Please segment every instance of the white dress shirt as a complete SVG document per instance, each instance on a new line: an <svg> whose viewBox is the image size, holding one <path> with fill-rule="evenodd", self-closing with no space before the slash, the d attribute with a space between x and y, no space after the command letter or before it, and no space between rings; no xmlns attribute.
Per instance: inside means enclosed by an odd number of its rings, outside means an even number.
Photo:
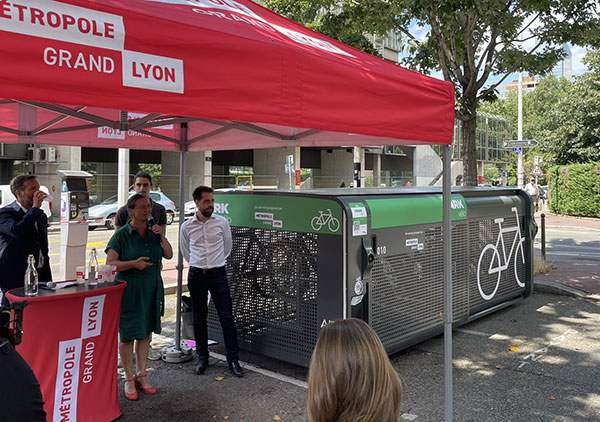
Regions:
<svg viewBox="0 0 600 422"><path fill-rule="evenodd" d="M227 219L221 216L213 214L205 223L201 222L196 215L184 222L181 228L179 246L181 253L190 266L205 269L221 267L225 266L226 260L230 253L232 248L232 240L231 231Z"/></svg>

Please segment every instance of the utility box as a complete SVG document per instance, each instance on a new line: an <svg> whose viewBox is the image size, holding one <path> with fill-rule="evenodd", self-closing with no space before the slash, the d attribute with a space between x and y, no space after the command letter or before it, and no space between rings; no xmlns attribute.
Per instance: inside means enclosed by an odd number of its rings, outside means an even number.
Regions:
<svg viewBox="0 0 600 422"><path fill-rule="evenodd" d="M456 188L452 195L452 250L443 251L442 214L442 192L437 188L340 189L293 192L266 191L215 193L215 212L227 218L232 228L233 250L226 264L240 344L244 349L307 367L321 328L333 320L354 317L364 320L376 331L388 353L394 353L443 332L444 289L443 260L445 254L452 253L453 301L454 324L458 326L526 298L533 290L533 241L536 231L530 199L522 190L514 188ZM222 341L220 326L214 306L209 306L209 337Z"/></svg>
<svg viewBox="0 0 600 422"><path fill-rule="evenodd" d="M56 172L61 178L61 223L72 221L86 221L88 217L89 203L89 193L87 189L87 184L86 179L93 177L90 173L83 171L74 171L60 170Z"/></svg>
<svg viewBox="0 0 600 422"><path fill-rule="evenodd" d="M89 204L89 195L87 187L86 179L93 177L91 174L83 171L74 171L60 170L56 172L61 178L61 237L60 276L61 280L72 280L76 278L75 269L78 266L85 265L85 256L88 233L88 223L87 223Z"/></svg>

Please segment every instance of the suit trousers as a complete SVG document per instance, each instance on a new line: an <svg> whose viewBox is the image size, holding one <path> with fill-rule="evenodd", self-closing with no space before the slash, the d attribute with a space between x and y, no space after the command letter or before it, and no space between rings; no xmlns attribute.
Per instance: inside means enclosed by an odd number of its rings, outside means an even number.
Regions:
<svg viewBox="0 0 600 422"><path fill-rule="evenodd" d="M208 359L209 355L208 348L208 330L207 326L208 298L209 290L216 309L222 329L228 363L239 359L239 350L237 338L237 328L233 317L231 297L225 267L207 270L194 267L190 267L188 275L188 288L191 294L193 309L193 324L196 343L196 351L200 359Z"/></svg>

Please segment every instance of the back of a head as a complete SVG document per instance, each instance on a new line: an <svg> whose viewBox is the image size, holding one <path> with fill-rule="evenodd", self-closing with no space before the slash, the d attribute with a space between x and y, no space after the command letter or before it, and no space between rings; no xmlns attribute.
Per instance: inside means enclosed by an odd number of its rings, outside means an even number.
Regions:
<svg viewBox="0 0 600 422"><path fill-rule="evenodd" d="M331 323L323 328L314 350L310 365L306 403L308 417L311 422L366 422L397 421L400 415L401 389L400 378L392 366L381 342L374 331L362 320L352 318Z"/></svg>

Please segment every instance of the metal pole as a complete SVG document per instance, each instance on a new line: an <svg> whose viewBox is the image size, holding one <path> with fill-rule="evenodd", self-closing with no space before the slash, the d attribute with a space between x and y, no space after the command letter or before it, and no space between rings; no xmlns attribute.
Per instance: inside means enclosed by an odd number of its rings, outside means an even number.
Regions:
<svg viewBox="0 0 600 422"><path fill-rule="evenodd" d="M522 73L520 70L518 80L518 133L517 140L523 140L522 129L523 107L523 91L522 86L523 82ZM518 154L518 172L517 185L519 189L523 188L524 176L523 162L523 158L522 147L521 150Z"/></svg>
<svg viewBox="0 0 600 422"><path fill-rule="evenodd" d="M354 188L357 188L361 186L361 176L360 172L361 168L360 151L360 147L356 146L354 147L353 148L353 155L354 171L353 176L354 184Z"/></svg>
<svg viewBox="0 0 600 422"><path fill-rule="evenodd" d="M118 151L118 190L117 203L119 208L125 205L128 199L129 183L129 159L130 161L129 149L119 148Z"/></svg>
<svg viewBox="0 0 600 422"><path fill-rule="evenodd" d="M541 256L544 262L546 261L546 242L545 223L545 217L546 217L544 213L542 213L541 216Z"/></svg>
<svg viewBox="0 0 600 422"><path fill-rule="evenodd" d="M451 422L453 419L453 391L452 364L453 360L452 351L452 324L453 320L452 301L452 244L451 219L451 145L443 146L443 240L444 262L443 268L444 286L444 369L445 381L444 385L445 397L445 422Z"/></svg>
<svg viewBox="0 0 600 422"><path fill-rule="evenodd" d="M183 257L181 251L180 253L181 248L178 248L177 279L177 294L176 317L175 344L176 349L180 351L181 333L181 301L183 277ZM184 179L186 171L186 152L187 146L182 144L180 155L180 175L179 198L179 232L184 221L185 199L184 193L185 193ZM182 133L184 130L182 127Z"/></svg>
<svg viewBox="0 0 600 422"><path fill-rule="evenodd" d="M181 307L182 295L183 273L183 257L179 246L177 270L177 290L176 313L175 344L171 347L167 347L162 350L162 358L165 362L174 363L179 363L191 360L193 356L191 347L187 346L181 344ZM179 232L181 232L181 228L184 221L185 199L185 180L186 168L187 146L187 123L181 123L181 149L180 154L179 195ZM181 236L179 240L181 243Z"/></svg>

